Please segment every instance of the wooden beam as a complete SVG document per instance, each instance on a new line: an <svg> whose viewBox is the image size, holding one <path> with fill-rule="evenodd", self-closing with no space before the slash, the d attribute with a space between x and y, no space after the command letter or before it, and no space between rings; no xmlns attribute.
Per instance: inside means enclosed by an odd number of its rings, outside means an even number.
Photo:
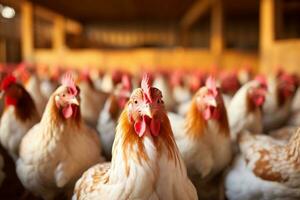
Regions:
<svg viewBox="0 0 300 200"><path fill-rule="evenodd" d="M60 17L59 15L55 17L54 21L53 38L52 37L53 46L54 50L60 51L64 49L65 47L65 20L61 15Z"/></svg>
<svg viewBox="0 0 300 200"><path fill-rule="evenodd" d="M224 46L223 26L223 7L222 0L216 0L214 4L212 5L211 24L211 31L210 48L213 54L213 55L218 57L222 54Z"/></svg>
<svg viewBox="0 0 300 200"><path fill-rule="evenodd" d="M22 58L23 60L28 62L32 61L33 57L34 40L33 35L33 7L31 3L27 1L23 1L21 5L21 36Z"/></svg>
<svg viewBox="0 0 300 200"><path fill-rule="evenodd" d="M275 38L274 15L275 17L275 4L274 0L261 0L260 3L260 50L263 51L267 51L271 48Z"/></svg>
<svg viewBox="0 0 300 200"><path fill-rule="evenodd" d="M216 0L197 0L188 10L182 19L180 23L181 28L184 29L188 29L202 16L206 13L214 2Z"/></svg>

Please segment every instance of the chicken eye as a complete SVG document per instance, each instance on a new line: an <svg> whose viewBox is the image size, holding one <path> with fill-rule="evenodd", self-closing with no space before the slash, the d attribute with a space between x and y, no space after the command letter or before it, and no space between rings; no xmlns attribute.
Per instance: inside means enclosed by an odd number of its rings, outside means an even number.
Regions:
<svg viewBox="0 0 300 200"><path fill-rule="evenodd" d="M63 94L62 93L62 97L65 97L67 95Z"/></svg>
<svg viewBox="0 0 300 200"><path fill-rule="evenodd" d="M136 100L134 100L134 103L137 104L139 102Z"/></svg>

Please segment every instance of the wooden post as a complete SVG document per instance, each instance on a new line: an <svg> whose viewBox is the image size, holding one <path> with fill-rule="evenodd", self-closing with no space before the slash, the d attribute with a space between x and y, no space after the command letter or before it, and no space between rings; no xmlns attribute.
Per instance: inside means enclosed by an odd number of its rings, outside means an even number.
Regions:
<svg viewBox="0 0 300 200"><path fill-rule="evenodd" d="M22 54L22 58L23 60L28 62L32 61L33 57L34 44L33 33L33 7L31 3L27 1L23 1L21 5L21 35L22 41L21 39Z"/></svg>
<svg viewBox="0 0 300 200"><path fill-rule="evenodd" d="M55 51L60 51L64 50L65 46L65 19L61 16L57 15L54 20L54 26L52 42L53 42L53 47Z"/></svg>
<svg viewBox="0 0 300 200"><path fill-rule="evenodd" d="M269 67L271 67L272 46L274 42L275 37L274 14L274 8L275 8L274 4L274 0L260 0L260 68L263 69L269 69Z"/></svg>
<svg viewBox="0 0 300 200"><path fill-rule="evenodd" d="M211 22L211 35L210 48L212 53L215 57L216 59L216 63L218 63L220 62L220 58L223 51L224 46L223 27L223 9L222 0L216 0L214 4L212 5Z"/></svg>

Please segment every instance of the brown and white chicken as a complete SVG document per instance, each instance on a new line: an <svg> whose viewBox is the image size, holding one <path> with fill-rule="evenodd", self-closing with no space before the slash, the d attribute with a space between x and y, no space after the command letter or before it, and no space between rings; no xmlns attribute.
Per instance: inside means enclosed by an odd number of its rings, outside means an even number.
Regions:
<svg viewBox="0 0 300 200"><path fill-rule="evenodd" d="M0 140L3 147L7 150L10 155L15 161L18 157L19 153L19 147L22 139L28 131L34 125L39 122L39 115L33 100L29 94L22 85L16 82L16 77L9 75L2 80L1 88L4 99L5 104L3 114L1 118L0 129Z"/></svg>
<svg viewBox="0 0 300 200"><path fill-rule="evenodd" d="M267 92L267 85L265 77L261 76L257 76L255 79L243 85L236 93L233 97L228 107L228 118L231 131L231 135L232 141L236 142L237 135L243 130L248 130L252 132L257 134L261 134L263 130L262 117L262 107L264 103Z"/></svg>
<svg viewBox="0 0 300 200"><path fill-rule="evenodd" d="M300 147L300 129L298 129L287 143L275 140L269 136L263 135L254 135L248 132L242 133L239 139L239 143L241 151L241 155L237 157L232 168L227 175L225 184L226 186L226 195L229 200L296 200L300 199L300 163L299 159Z"/></svg>
<svg viewBox="0 0 300 200"><path fill-rule="evenodd" d="M45 111L40 122L31 129L22 140L20 148L20 156L16 163L17 167L17 174L22 183L25 188L33 193L46 199L52 199L59 194L73 189L74 184L84 171L93 165L102 161L100 143L96 132L87 127L81 118L79 96L79 88L77 87L69 74L62 79L62 85L57 88L48 101Z"/></svg>
<svg viewBox="0 0 300 200"><path fill-rule="evenodd" d="M293 97L296 91L297 83L294 76L285 72L279 72L276 77L270 76L267 82L268 86L268 94L266 97L266 101L263 107L263 120L264 132L269 132L270 130L279 128L284 125L287 121L291 113L291 109Z"/></svg>
<svg viewBox="0 0 300 200"><path fill-rule="evenodd" d="M116 200L139 199L172 199L176 200L189 199L197 199L196 191L187 175L185 166L179 154L173 135L169 120L165 110L161 92L156 88L150 87L147 77L142 82L142 87L134 90L125 108L120 116L116 132L116 136L113 147L113 154L111 163L96 165L85 172L81 178L76 184L73 200L80 199L105 199Z"/></svg>
<svg viewBox="0 0 300 200"><path fill-rule="evenodd" d="M187 114L185 118L169 112L169 117L178 147L187 167L189 175L197 189L199 198L202 199L212 199L223 198L221 192L221 178L218 183L210 184L210 182L224 170L229 164L232 158L232 152L229 126L226 111L220 90L216 86L216 81L211 77L209 77L206 82L205 86L201 87L194 96Z"/></svg>

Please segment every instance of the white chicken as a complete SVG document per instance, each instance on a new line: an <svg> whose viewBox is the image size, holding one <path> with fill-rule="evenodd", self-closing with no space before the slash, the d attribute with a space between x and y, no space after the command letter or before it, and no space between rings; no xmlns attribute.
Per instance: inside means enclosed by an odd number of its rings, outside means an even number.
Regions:
<svg viewBox="0 0 300 200"><path fill-rule="evenodd" d="M111 163L103 164L99 164L89 169L76 184L73 200L80 199L105 199L116 200L139 199L167 199L182 200L197 199L196 191L186 174L186 169L180 156L174 139L169 120L164 107L161 92L156 88L150 87L147 77L142 82L142 87L134 90L129 101L120 117L116 132L116 136L113 147L113 155Z"/></svg>
<svg viewBox="0 0 300 200"><path fill-rule="evenodd" d="M228 109L228 113L229 123L231 131L231 137L233 141L236 141L237 135L240 131L244 130L248 130L254 133L262 133L263 128L262 119L262 107L265 101L265 97L267 92L267 87L265 78L262 76L258 76L253 80L243 85L236 93L233 97L229 105Z"/></svg>
<svg viewBox="0 0 300 200"><path fill-rule="evenodd" d="M75 86L74 82L68 73L62 80L62 85L58 87L49 100L44 113L40 122L31 129L22 140L20 148L20 156L16 164L17 170L17 174L23 185L26 189L45 199L52 199L60 193L64 192L71 191L76 181L86 169L93 165L102 161L100 143L97 134L93 131L82 121L80 112L79 101L79 88Z"/></svg>
<svg viewBox="0 0 300 200"><path fill-rule="evenodd" d="M268 94L266 97L266 101L263 107L263 120L264 132L269 132L270 130L279 128L286 123L290 114L292 103L293 97L296 91L297 84L295 78L290 74L284 72L280 72L276 77L270 76L268 80Z"/></svg>

